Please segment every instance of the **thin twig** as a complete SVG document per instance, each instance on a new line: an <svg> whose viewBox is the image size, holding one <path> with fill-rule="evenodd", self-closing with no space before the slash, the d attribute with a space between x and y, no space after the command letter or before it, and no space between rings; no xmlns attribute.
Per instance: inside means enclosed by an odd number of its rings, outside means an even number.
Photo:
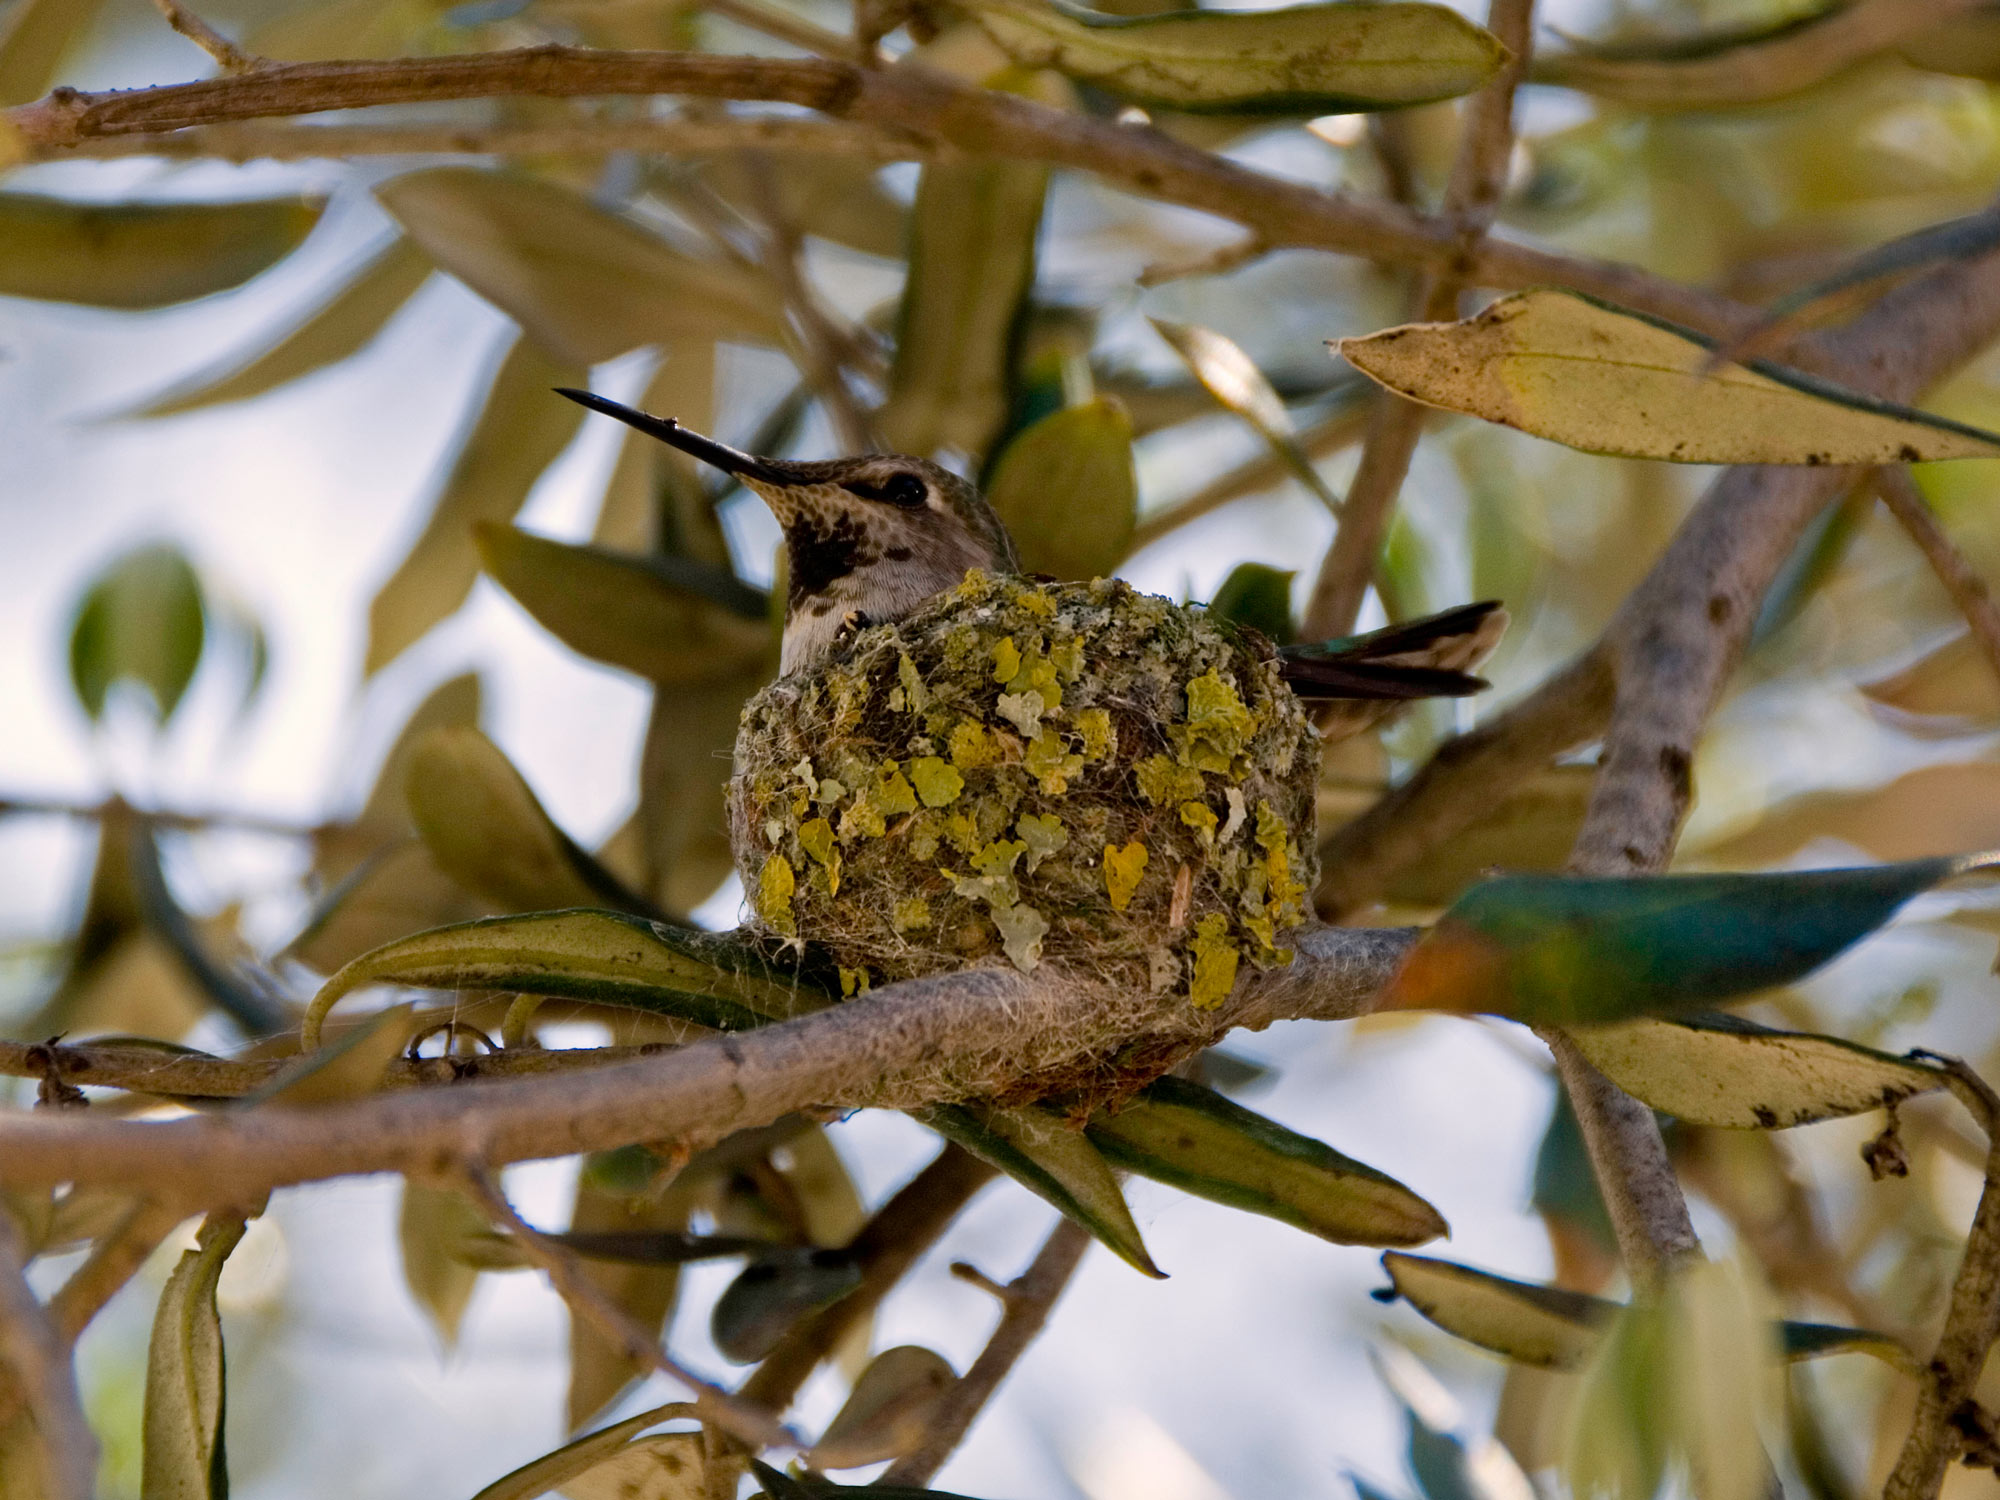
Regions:
<svg viewBox="0 0 2000 1500"><path fill-rule="evenodd" d="M149 1197L133 1205L120 1222L93 1244L89 1255L49 1300L49 1314L57 1334L66 1344L73 1344L107 1303L122 1288L185 1218L177 1206Z"/></svg>
<svg viewBox="0 0 2000 1500"><path fill-rule="evenodd" d="M244 831L284 838L311 839L324 830L321 826L297 824L260 814L225 810L198 812L145 810L141 815L153 826L179 830L200 831L219 828ZM93 820L102 818L115 811L129 813L133 810L122 801L86 802L30 797L0 797L0 816L46 816Z"/></svg>
<svg viewBox="0 0 2000 1500"><path fill-rule="evenodd" d="M2000 676L2000 613L1986 584L1939 524L1905 466L1885 466L1875 472L1876 487L1887 508L1916 544L1968 623L1973 641Z"/></svg>
<svg viewBox="0 0 2000 1500"><path fill-rule="evenodd" d="M60 150L107 138L376 105L513 96L570 97L673 94L791 103L864 125L915 132L972 154L1035 161L1087 171L1144 196L1197 208L1234 220L1276 247L1318 248L1380 260L1452 268L1466 283L1492 287L1567 286L1719 337L1729 337L1759 319L1756 308L1619 263L1565 255L1488 237L1468 254L1452 222L1262 173L1147 128L1095 119L959 81L918 65L872 68L826 59L780 59L665 52L629 52L546 46L505 52L391 60L287 64L243 75L147 89L91 93L59 88L42 101L0 112L30 151ZM1785 351L1788 363L1817 369L1817 345L1810 338Z"/></svg>
<svg viewBox="0 0 2000 1500"><path fill-rule="evenodd" d="M2000 1334L2000 1097L1968 1066L1956 1058L1931 1056L1946 1067L1952 1091L1974 1116L1989 1139L1984 1182L1934 1354L1920 1375L1918 1402L1909 1434L1883 1491L1884 1500L1935 1500L1950 1466L1965 1450L1970 1436L1983 1430L1989 1444L1993 1439L1992 1418L1978 1407L1973 1397L1989 1355Z"/></svg>
<svg viewBox="0 0 2000 1500"><path fill-rule="evenodd" d="M243 74L270 67L269 61L248 52L226 38L177 0L154 0L154 4L175 31L202 49L220 66L225 74Z"/></svg>
<svg viewBox="0 0 2000 1500"><path fill-rule="evenodd" d="M1324 640L1351 632L1374 575L1402 485L1429 409L1385 390L1377 397L1356 474L1345 498L1338 529L1315 582L1302 629L1306 640ZM1461 261L1468 265L1499 207L1514 141L1514 98L1533 48L1532 0L1491 0L1486 25L1512 52L1511 60L1466 104L1463 133L1444 200L1442 217L1453 225L1461 245ZM1429 321L1453 319L1465 278L1458 265L1428 269L1414 299L1417 317Z"/></svg>
<svg viewBox="0 0 2000 1500"><path fill-rule="evenodd" d="M1005 1289L1006 1299L999 1325L969 1370L943 1394L928 1431L918 1448L895 1462L879 1481L886 1485L922 1486L928 1482L959 1444L977 1416L1043 1327L1054 1303L1065 1288L1091 1242L1090 1233L1066 1217L1059 1222L1028 1269Z"/></svg>
<svg viewBox="0 0 2000 1500"><path fill-rule="evenodd" d="M83 1411L68 1347L26 1281L24 1251L12 1216L0 1211L0 1355L18 1383L44 1453L44 1492L49 1500L90 1500L95 1492L97 1444Z"/></svg>
<svg viewBox="0 0 2000 1500"><path fill-rule="evenodd" d="M463 1185L486 1212L512 1234L523 1253L543 1270L574 1316L587 1319L630 1361L664 1374L693 1391L697 1416L754 1448L803 1445L764 1409L744 1401L690 1371L666 1353L657 1340L582 1272L578 1258L563 1246L546 1238L520 1217L488 1171L477 1165L462 1168Z"/></svg>
<svg viewBox="0 0 2000 1500"><path fill-rule="evenodd" d="M742 149L767 149L793 155L847 156L883 162L957 160L962 154L939 142L904 131L866 127L847 122L785 116L726 116L718 118L584 119L562 124L304 125L258 122L202 126L158 134L121 135L30 153L29 160L155 156L173 159L266 160L346 159L351 157L456 154L505 156L596 155L630 152L677 157L705 156Z"/></svg>
<svg viewBox="0 0 2000 1500"><path fill-rule="evenodd" d="M1189 278L1221 274L1234 270L1269 254L1272 247L1253 234L1188 259L1156 262L1142 270L1136 280L1140 287L1150 288Z"/></svg>

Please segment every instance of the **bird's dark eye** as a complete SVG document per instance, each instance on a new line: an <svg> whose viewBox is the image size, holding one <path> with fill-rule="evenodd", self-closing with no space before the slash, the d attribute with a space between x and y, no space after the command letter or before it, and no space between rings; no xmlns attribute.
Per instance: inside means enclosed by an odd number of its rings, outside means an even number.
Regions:
<svg viewBox="0 0 2000 1500"><path fill-rule="evenodd" d="M927 502L929 493L928 485L917 475L907 472L896 472L881 482L850 481L845 485L850 491L864 498L886 502L904 508L920 508Z"/></svg>

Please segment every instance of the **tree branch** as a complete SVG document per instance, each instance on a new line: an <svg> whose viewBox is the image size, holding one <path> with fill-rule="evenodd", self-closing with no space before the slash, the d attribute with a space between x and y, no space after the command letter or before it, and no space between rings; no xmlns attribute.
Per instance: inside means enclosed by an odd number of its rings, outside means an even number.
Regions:
<svg viewBox="0 0 2000 1500"><path fill-rule="evenodd" d="M1953 1058L1935 1058L1949 1070L1950 1087L1986 1132L1989 1144L1983 1186L1934 1355L1919 1377L1918 1403L1909 1434L1884 1489L1884 1500L1935 1500L1951 1464L1966 1448L1969 1436L1983 1428L1988 1442L1992 1441L1991 1419L1974 1403L1974 1393L1996 1338L2000 1338L2000 1097L1963 1062Z"/></svg>
<svg viewBox="0 0 2000 1500"><path fill-rule="evenodd" d="M1888 509L1921 551L1967 622L1972 639L1995 672L2000 677L2000 607L1996 607L1987 584L1951 540L1930 509L1905 466L1893 466L1876 470L1876 488Z"/></svg>
<svg viewBox="0 0 2000 1500"><path fill-rule="evenodd" d="M874 68L828 59L775 59L668 52L620 52L548 46L489 54L279 65L253 73L140 90L87 93L61 87L39 102L0 112L30 150L47 154L111 138L350 108L503 96L575 97L671 94L788 103L864 125L915 133L972 155L1029 160L1088 171L1139 195L1178 203L1237 221L1275 248L1312 248L1449 270L1469 284L1497 287L1567 286L1725 338L1756 325L1756 309L1625 265L1488 239L1467 251L1454 224L1401 208L1260 173L1146 127L1117 124L966 84L916 65ZM1813 363L1809 342L1787 353L1793 363Z"/></svg>
<svg viewBox="0 0 2000 1500"><path fill-rule="evenodd" d="M982 1409L1044 1326L1054 1303L1065 1288L1091 1242L1091 1235L1074 1221L1064 1217L1057 1225L1026 1272L1004 1288L1004 1309L999 1324L973 1365L945 1392L931 1426L919 1447L890 1466L881 1481L884 1485L924 1486L949 1457Z"/></svg>
<svg viewBox="0 0 2000 1500"><path fill-rule="evenodd" d="M1324 559L1306 611L1302 633L1307 640L1324 640L1351 632L1375 572L1399 492L1429 412L1426 407L1385 390L1376 396L1359 465L1347 494L1334 541ZM1463 131L1443 203L1443 219L1453 226L1461 246L1460 260L1470 262L1498 210L1514 142L1514 98L1533 51L1532 0L1491 0L1486 26L1512 53L1510 60L1465 106ZM1426 273L1413 300L1417 318L1427 321L1455 319L1463 282L1458 266L1433 266Z"/></svg>
<svg viewBox="0 0 2000 1500"><path fill-rule="evenodd" d="M657 1056L544 1076L395 1092L319 1106L268 1107L160 1122L91 1119L86 1111L0 1115L0 1173L10 1184L91 1183L168 1195L189 1205L238 1202L276 1186L354 1173L397 1171L437 1177L465 1159L500 1164L661 1140L700 1146L799 1108L908 1107L976 1092L967 1080L1025 1076L1072 1060L1078 1021L1101 1027L1102 994L1065 983L1046 965L1033 977L989 967L888 986L867 998L756 1031L714 1037ZM1247 980L1234 1000L1212 1014L1167 999L1153 1022L1198 1045L1231 1029L1295 1017L1333 1019L1365 1014L1416 936L1408 929L1307 929L1293 935L1295 962Z"/></svg>
<svg viewBox="0 0 2000 1500"><path fill-rule="evenodd" d="M92 1500L95 1491L97 1443L83 1413L67 1343L63 1341L25 1279L25 1256L12 1216L0 1212L0 1353L19 1386L45 1455L44 1481L48 1500Z"/></svg>
<svg viewBox="0 0 2000 1500"><path fill-rule="evenodd" d="M224 37L199 16L190 11L178 0L154 0L155 5L175 32L191 41L205 52L228 74L239 74L269 66L268 61L249 53Z"/></svg>

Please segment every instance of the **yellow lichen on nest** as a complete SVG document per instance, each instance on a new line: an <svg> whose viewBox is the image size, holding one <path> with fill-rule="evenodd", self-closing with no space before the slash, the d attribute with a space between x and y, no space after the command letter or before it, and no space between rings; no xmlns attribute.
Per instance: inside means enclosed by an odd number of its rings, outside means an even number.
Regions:
<svg viewBox="0 0 2000 1500"><path fill-rule="evenodd" d="M745 707L731 788L732 840L752 911L768 931L822 947L841 969L879 984L1002 956L1024 971L1055 960L1096 977L1212 1007L1227 998L1245 962L1265 967L1288 960L1283 933L1303 919L1316 872L1312 818L1318 739L1261 636L1114 581L1055 585L977 573L900 623L862 629L834 661L774 682Z"/></svg>

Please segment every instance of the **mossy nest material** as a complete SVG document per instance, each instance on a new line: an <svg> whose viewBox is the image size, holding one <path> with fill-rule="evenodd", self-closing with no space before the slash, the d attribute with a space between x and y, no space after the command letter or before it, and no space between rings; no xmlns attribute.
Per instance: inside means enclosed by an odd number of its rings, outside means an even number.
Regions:
<svg viewBox="0 0 2000 1500"><path fill-rule="evenodd" d="M1286 963L1283 932L1303 919L1317 872L1313 817L1319 738L1260 634L1112 581L1057 585L976 573L899 623L862 629L835 661L779 679L750 701L741 720L731 792L733 852L758 924L777 936L823 947L849 990L995 960L1029 972L1046 963L1135 997L1156 1013L1172 996L1194 1010L1218 1007L1236 986L1241 966Z"/></svg>

